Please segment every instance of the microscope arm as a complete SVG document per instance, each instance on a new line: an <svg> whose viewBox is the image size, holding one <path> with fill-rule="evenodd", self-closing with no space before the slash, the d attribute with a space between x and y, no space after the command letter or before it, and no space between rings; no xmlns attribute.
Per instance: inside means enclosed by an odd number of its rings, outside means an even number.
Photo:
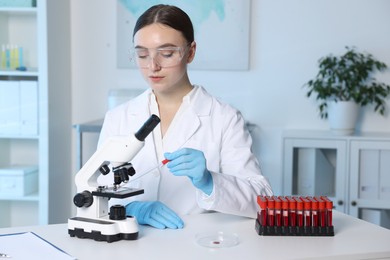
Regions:
<svg viewBox="0 0 390 260"><path fill-rule="evenodd" d="M129 162L134 158L144 145L144 139L150 134L160 121L160 120L156 115L152 115L138 131L137 133L129 136L117 136L109 137L98 149L75 176L75 181L77 189L77 192L82 192L86 190L90 191L95 189L99 186L97 180L100 174L102 174L99 169L106 164L111 163L113 167L120 166Z"/></svg>
<svg viewBox="0 0 390 260"><path fill-rule="evenodd" d="M77 188L77 192L81 192L85 190L93 190L99 186L97 180L100 174L102 174L99 169L104 165L111 163L113 167L119 166L132 160L137 153L142 149L144 143L136 139L134 135L130 136L118 136L110 137L105 141L80 170L76 175L75 180Z"/></svg>

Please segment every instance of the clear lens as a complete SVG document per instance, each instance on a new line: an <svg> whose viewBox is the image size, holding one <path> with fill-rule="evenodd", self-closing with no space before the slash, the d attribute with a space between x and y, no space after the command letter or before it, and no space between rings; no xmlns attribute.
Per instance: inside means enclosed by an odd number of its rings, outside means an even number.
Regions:
<svg viewBox="0 0 390 260"><path fill-rule="evenodd" d="M179 65L184 56L185 51L189 48L177 47L167 47L163 48L152 49L140 48L134 48L131 53L131 59L135 62L138 67L143 68L149 68L152 62L163 68L172 67Z"/></svg>

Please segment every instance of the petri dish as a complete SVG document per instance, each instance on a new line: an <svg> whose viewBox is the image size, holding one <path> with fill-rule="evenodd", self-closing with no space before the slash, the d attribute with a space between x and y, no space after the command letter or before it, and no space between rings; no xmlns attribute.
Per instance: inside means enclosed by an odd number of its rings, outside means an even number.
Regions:
<svg viewBox="0 0 390 260"><path fill-rule="evenodd" d="M216 231L214 232L210 232L200 233L196 235L196 240L197 244L204 247L215 248L222 248L231 247L235 246L239 244L239 238L237 234L235 233L229 233L221 231Z"/></svg>

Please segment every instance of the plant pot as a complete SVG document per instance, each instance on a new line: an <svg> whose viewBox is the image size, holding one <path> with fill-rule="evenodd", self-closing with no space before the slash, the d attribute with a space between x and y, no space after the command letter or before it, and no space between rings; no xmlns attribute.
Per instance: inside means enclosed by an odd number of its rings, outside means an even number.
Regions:
<svg viewBox="0 0 390 260"><path fill-rule="evenodd" d="M328 109L328 118L331 132L337 135L350 135L354 133L359 112L360 106L353 101L330 101L327 103Z"/></svg>

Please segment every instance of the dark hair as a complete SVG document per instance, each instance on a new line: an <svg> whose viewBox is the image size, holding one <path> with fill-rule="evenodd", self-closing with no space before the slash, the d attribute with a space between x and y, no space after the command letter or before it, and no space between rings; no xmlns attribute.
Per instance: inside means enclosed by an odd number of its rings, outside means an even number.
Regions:
<svg viewBox="0 0 390 260"><path fill-rule="evenodd" d="M190 17L181 9L175 6L159 4L151 7L142 14L138 19L135 25L133 32L133 37L139 30L148 25L155 23L160 23L170 27L178 31L180 31L188 42L188 43L192 43L194 40L194 31L192 23Z"/></svg>

